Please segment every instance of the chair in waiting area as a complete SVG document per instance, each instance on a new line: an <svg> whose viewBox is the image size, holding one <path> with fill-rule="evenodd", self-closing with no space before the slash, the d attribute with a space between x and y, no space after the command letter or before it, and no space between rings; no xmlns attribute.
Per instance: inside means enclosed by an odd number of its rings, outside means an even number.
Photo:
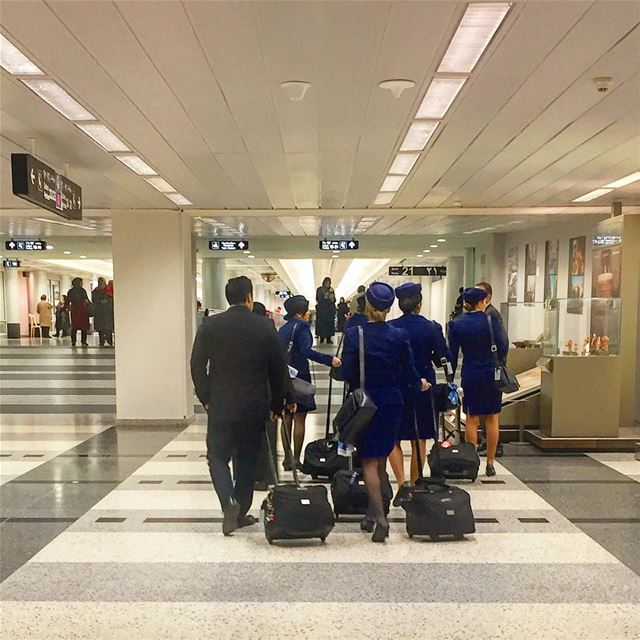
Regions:
<svg viewBox="0 0 640 640"><path fill-rule="evenodd" d="M34 338L37 330L40 334L40 339L42 339L42 328L36 318L35 314L28 314L29 324L30 338Z"/></svg>

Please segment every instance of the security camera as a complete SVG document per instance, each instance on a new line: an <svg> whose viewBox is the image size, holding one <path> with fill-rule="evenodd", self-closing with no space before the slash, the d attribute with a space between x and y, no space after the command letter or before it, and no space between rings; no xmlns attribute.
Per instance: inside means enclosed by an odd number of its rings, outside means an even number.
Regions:
<svg viewBox="0 0 640 640"><path fill-rule="evenodd" d="M592 79L597 91L603 93L607 92L611 87L613 79L612 77L596 77Z"/></svg>

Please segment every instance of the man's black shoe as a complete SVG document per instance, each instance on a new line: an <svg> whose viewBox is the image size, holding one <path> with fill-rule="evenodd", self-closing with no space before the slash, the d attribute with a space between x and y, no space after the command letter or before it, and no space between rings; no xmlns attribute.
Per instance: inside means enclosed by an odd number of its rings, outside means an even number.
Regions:
<svg viewBox="0 0 640 640"><path fill-rule="evenodd" d="M254 516L250 515L245 515L245 516L238 518L237 524L238 528L242 528L254 525L258 523L258 519Z"/></svg>
<svg viewBox="0 0 640 640"><path fill-rule="evenodd" d="M497 446L496 453L496 457L502 457L504 454L503 444L500 442L499 441Z"/></svg>
<svg viewBox="0 0 640 640"><path fill-rule="evenodd" d="M223 534L227 536L234 532L238 527L238 521L240 509L240 505L235 499L231 498L228 504L223 509L223 515L224 513L222 528Z"/></svg>

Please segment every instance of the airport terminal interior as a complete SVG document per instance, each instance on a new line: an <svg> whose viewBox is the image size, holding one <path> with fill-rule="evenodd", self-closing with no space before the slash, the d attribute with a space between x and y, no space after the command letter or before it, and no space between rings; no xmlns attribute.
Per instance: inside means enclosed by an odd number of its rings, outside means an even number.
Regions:
<svg viewBox="0 0 640 640"><path fill-rule="evenodd" d="M0 16L0 633L5 640L357 639L486 640L637 640L640 636L640 3L635 0L412 1L1 0ZM489 284L508 339L506 366L519 383L501 398L500 438L492 475L487 470L487 443L472 451L478 475L445 477L451 492L469 499L472 527L461 537L410 535L410 510L402 500L389 506L390 537L378 545L361 528L363 513L338 514L326 539L267 540L272 491L296 481L301 495L323 485L336 513L331 478L287 465L283 435L263 444L250 513L257 521L223 536L228 514L215 494L207 465L207 432L218 424L196 397L189 364L196 333L227 314L226 283L245 275L278 332L286 328L295 295L309 300L309 330L321 360L340 355L345 326L363 304L371 321L377 292L412 282L421 286L420 315L439 324L450 342L481 282ZM434 382L453 395L436 419L440 444L427 437L426 453L461 449L473 423L472 391L459 376L463 353L453 377L437 367ZM317 409L308 413L304 445L341 436L332 425L349 389L324 363L310 362ZM402 487L387 464L393 494L436 494L436 469L430 456L423 487ZM401 458L408 479L413 442L401 441ZM385 320L403 316L396 300Z"/></svg>

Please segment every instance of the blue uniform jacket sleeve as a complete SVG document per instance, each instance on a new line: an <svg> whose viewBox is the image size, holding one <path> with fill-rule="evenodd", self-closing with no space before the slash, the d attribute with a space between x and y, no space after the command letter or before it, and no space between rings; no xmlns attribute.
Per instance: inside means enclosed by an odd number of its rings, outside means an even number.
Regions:
<svg viewBox="0 0 640 640"><path fill-rule="evenodd" d="M435 346L432 352L432 363L440 368L442 365L441 359L444 358L450 363L452 358L440 324L434 321L432 329L434 338L433 343Z"/></svg>
<svg viewBox="0 0 640 640"><path fill-rule="evenodd" d="M332 362L332 356L327 354L323 354L317 351L312 348L313 341L310 329L308 326L299 326L295 336L301 355L306 358L327 366L331 366Z"/></svg>
<svg viewBox="0 0 640 640"><path fill-rule="evenodd" d="M400 356L401 362L401 369L408 386L416 391L421 391L421 378L416 368L414 356L409 337L406 331L401 330L402 335L401 340Z"/></svg>
<svg viewBox="0 0 640 640"><path fill-rule="evenodd" d="M449 347L451 359L450 361L452 365L453 371L455 373L457 366L460 346L459 343L456 330L455 321L450 321L448 327Z"/></svg>
<svg viewBox="0 0 640 640"><path fill-rule="evenodd" d="M342 359L342 373L349 386L352 390L359 387L359 374L358 333L357 328L350 328L345 334L343 345Z"/></svg>

